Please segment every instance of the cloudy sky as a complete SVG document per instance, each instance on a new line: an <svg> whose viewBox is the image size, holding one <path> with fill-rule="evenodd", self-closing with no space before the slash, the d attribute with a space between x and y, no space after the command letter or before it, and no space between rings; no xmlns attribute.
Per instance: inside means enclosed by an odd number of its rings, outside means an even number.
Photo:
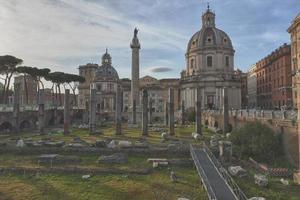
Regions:
<svg viewBox="0 0 300 200"><path fill-rule="evenodd" d="M158 78L167 77L179 77L180 71L185 68L185 56L186 46L190 38L201 26L201 16L207 5L207 1L201 0L29 0L0 0L0 55L10 54L23 59L25 65L51 68L52 71L62 71L70 73L78 73L78 66L89 62L99 63L106 46L113 59L113 66L118 70L120 77L130 77L131 53L129 46L133 33L134 27L139 27L139 36L142 47L140 54L141 64L141 75L152 75ZM216 26L228 33L232 40L236 51L235 58L235 67L245 70L253 63L265 56L283 43L289 43L289 35L286 31L292 20L300 11L300 0L210 0L210 4L216 15Z"/></svg>

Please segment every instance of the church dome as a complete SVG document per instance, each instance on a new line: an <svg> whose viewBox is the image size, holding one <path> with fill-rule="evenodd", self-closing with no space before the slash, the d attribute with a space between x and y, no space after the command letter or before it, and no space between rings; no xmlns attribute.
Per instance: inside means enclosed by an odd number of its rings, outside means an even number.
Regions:
<svg viewBox="0 0 300 200"><path fill-rule="evenodd" d="M113 66L111 64L111 58L110 53L109 55L106 49L106 53L102 56L102 65L98 67L98 68L96 71L94 81L106 81L110 80L111 81L115 81L119 80L119 77L117 72Z"/></svg>
<svg viewBox="0 0 300 200"><path fill-rule="evenodd" d="M231 40L227 34L223 31L215 27L215 13L211 11L209 7L206 11L202 16L202 26L200 30L193 35L189 41L187 46L186 59L186 68L184 76L192 76L205 77L209 74L213 74L217 75L221 73L220 72L228 74L232 73L234 70L234 51Z"/></svg>
<svg viewBox="0 0 300 200"><path fill-rule="evenodd" d="M233 49L232 43L228 35L223 31L215 27L215 14L208 8L206 12L203 14L202 19L202 26L201 30L195 33L192 37L188 43L187 49L187 53L194 52L192 51L198 50L202 50L207 48L211 48L230 49L234 50Z"/></svg>

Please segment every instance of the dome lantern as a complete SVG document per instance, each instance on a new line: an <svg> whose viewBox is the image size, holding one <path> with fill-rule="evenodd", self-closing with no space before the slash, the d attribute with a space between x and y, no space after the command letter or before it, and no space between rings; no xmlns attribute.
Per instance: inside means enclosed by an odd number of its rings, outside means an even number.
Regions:
<svg viewBox="0 0 300 200"><path fill-rule="evenodd" d="M106 47L106 52L102 57L102 65L109 65L110 66L112 62L111 61L111 57L109 53L108 55L108 51Z"/></svg>
<svg viewBox="0 0 300 200"><path fill-rule="evenodd" d="M202 16L202 27L215 27L215 15L211 10L209 6L209 3L207 9L207 10Z"/></svg>

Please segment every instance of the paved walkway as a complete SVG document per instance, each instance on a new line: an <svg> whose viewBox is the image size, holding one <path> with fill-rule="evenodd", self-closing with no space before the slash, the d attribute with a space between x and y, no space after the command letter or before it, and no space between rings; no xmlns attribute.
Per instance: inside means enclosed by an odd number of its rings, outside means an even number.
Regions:
<svg viewBox="0 0 300 200"><path fill-rule="evenodd" d="M211 197L211 199L224 200L237 200L237 198L234 194L230 187L225 181L221 175L218 170L210 159L208 155L204 149L198 149L194 150L194 159L193 157L196 166L199 174L203 174L207 177L204 178L208 181L204 181L203 185L204 184L206 184L206 187L211 189L210 191L212 192L214 197ZM201 172L198 171L201 170Z"/></svg>

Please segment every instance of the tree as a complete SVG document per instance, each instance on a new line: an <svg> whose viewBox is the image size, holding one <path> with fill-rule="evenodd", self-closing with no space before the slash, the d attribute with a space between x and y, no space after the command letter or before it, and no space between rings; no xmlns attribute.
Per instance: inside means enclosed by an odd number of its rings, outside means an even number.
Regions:
<svg viewBox="0 0 300 200"><path fill-rule="evenodd" d="M65 74L65 80L67 84L68 84L71 89L73 93L74 103L75 107L77 104L76 99L76 95L75 95L77 87L78 87L79 83L81 83L85 82L85 78L79 75L71 74Z"/></svg>
<svg viewBox="0 0 300 200"><path fill-rule="evenodd" d="M40 88L40 84L42 85L42 89L44 89L44 85L42 81L42 78L44 78L49 74L50 70L50 69L47 68L39 69L35 67L25 66L20 66L15 70L19 73L20 73L24 74L24 83L25 87L26 103L28 103L28 90L27 86L26 75L28 75L32 77L37 83L38 88L37 86L38 92Z"/></svg>
<svg viewBox="0 0 300 200"><path fill-rule="evenodd" d="M281 140L280 135L274 133L273 130L257 121L255 122L249 122L244 126L240 129L234 130L230 137L233 144L233 152L241 159L248 159L250 156L260 161L274 161L275 158L283 153Z"/></svg>
<svg viewBox="0 0 300 200"><path fill-rule="evenodd" d="M190 122L195 122L195 117L196 115L195 108L190 108L188 109L187 109L186 113L187 121Z"/></svg>
<svg viewBox="0 0 300 200"><path fill-rule="evenodd" d="M11 81L11 79L14 73L16 73L16 66L22 64L23 60L10 55L6 55L4 56L0 56L0 74L4 76L4 77L5 78L1 77L4 82L4 87L2 93L2 101L3 103L7 103L7 96L9 89Z"/></svg>
<svg viewBox="0 0 300 200"><path fill-rule="evenodd" d="M51 72L53 73L49 73L45 78L47 80L52 82L53 84L52 88L55 88L55 98L57 102L58 96L59 98L59 105L62 105L61 90L61 86L64 82L65 84L65 74L62 72ZM59 93L59 96L58 95Z"/></svg>
<svg viewBox="0 0 300 200"><path fill-rule="evenodd" d="M28 75L28 68L25 66L20 66L16 69L17 73L19 73L23 74L24 81L25 91L25 96L26 104L28 104L28 89L26 75Z"/></svg>

